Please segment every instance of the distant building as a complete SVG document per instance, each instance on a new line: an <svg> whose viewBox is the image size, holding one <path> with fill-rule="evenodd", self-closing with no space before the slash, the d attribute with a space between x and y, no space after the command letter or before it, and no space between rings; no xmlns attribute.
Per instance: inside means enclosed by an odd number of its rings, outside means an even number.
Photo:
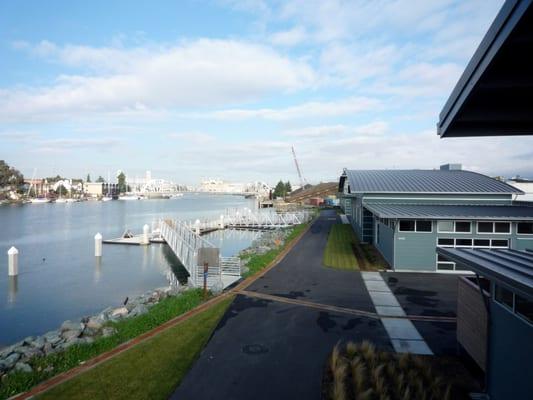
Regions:
<svg viewBox="0 0 533 400"><path fill-rule="evenodd" d="M88 196L93 197L99 197L103 196L104 192L103 188L104 184L100 182L88 182L84 184L85 188L85 192Z"/></svg>
<svg viewBox="0 0 533 400"><path fill-rule="evenodd" d="M533 222L533 206L513 204L513 197L523 192L507 184L478 173L462 170L459 164L447 164L436 170L345 170L340 179L339 186L341 206L351 222L355 232L362 242L374 244L394 271L456 271L461 269L453 262L437 256L436 247L469 248L504 248L523 249L533 247L533 236L529 233Z"/></svg>
<svg viewBox="0 0 533 400"><path fill-rule="evenodd" d="M512 178L512 179L505 181L509 184L521 190L524 194L516 196L516 200L521 201L528 201L533 202L533 181L527 179L519 178Z"/></svg>

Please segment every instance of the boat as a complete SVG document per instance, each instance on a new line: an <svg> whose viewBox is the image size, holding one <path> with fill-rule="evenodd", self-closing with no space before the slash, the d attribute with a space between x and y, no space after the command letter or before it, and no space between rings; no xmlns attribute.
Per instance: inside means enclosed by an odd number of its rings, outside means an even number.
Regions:
<svg viewBox="0 0 533 400"><path fill-rule="evenodd" d="M118 200L128 201L135 200L141 200L141 197L137 195L133 194L127 194L118 197Z"/></svg>
<svg viewBox="0 0 533 400"><path fill-rule="evenodd" d="M183 197L183 193L178 193L170 195L170 198L173 199Z"/></svg>
<svg viewBox="0 0 533 400"><path fill-rule="evenodd" d="M32 204L37 204L50 203L51 201L50 199L46 198L35 198L31 199L31 201Z"/></svg>
<svg viewBox="0 0 533 400"><path fill-rule="evenodd" d="M101 201L105 201L104 202L113 200L113 198L109 196L103 196L101 199Z"/></svg>

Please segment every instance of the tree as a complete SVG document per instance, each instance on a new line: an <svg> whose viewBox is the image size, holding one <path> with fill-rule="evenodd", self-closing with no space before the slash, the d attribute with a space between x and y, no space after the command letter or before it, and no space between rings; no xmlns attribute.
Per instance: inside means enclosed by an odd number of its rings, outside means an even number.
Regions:
<svg viewBox="0 0 533 400"><path fill-rule="evenodd" d="M86 182L89 183L91 182L90 174L87 174Z"/></svg>
<svg viewBox="0 0 533 400"><path fill-rule="evenodd" d="M64 196L68 194L68 190L62 185L59 185L55 192L56 192L57 195Z"/></svg>
<svg viewBox="0 0 533 400"><path fill-rule="evenodd" d="M105 181L103 177L101 176L100 175L96 181L96 182L100 183L104 183Z"/></svg>
<svg viewBox="0 0 533 400"><path fill-rule="evenodd" d="M289 180L285 184L285 193L288 194L292 192L292 187Z"/></svg>
<svg viewBox="0 0 533 400"><path fill-rule="evenodd" d="M18 187L24 183L24 177L19 171L14 168L9 166L4 160L0 160L0 187L8 187L6 186Z"/></svg>
<svg viewBox="0 0 533 400"><path fill-rule="evenodd" d="M126 177L124 173L122 172L121 171L117 177L118 187L119 194L120 193L125 193L127 190L126 181Z"/></svg>
<svg viewBox="0 0 533 400"><path fill-rule="evenodd" d="M286 189L285 185L281 179L277 184L274 190L274 196L277 198L281 198L285 197L286 193Z"/></svg>

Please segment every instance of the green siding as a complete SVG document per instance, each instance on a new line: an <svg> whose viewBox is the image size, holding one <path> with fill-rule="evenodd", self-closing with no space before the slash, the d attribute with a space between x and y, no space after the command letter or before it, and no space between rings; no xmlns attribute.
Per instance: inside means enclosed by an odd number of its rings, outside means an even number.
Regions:
<svg viewBox="0 0 533 400"><path fill-rule="evenodd" d="M433 223L433 233L409 232L398 232L399 223L397 225L394 244L395 250L395 255L394 270L400 270L427 271L436 271L436 238L437 236L435 232L436 228L435 223Z"/></svg>
<svg viewBox="0 0 533 400"><path fill-rule="evenodd" d="M491 400L524 399L529 398L533 392L533 381L531 373L531 360L533 356L533 326L514 315L502 306L492 300L490 303L491 323L489 338L490 355L489 359L488 378L489 392Z"/></svg>
<svg viewBox="0 0 533 400"><path fill-rule="evenodd" d="M390 227L378 222L377 224L378 228L377 227L376 237L379 231L379 237L377 237L375 242L375 246L385 259L391 267L394 263L394 231Z"/></svg>

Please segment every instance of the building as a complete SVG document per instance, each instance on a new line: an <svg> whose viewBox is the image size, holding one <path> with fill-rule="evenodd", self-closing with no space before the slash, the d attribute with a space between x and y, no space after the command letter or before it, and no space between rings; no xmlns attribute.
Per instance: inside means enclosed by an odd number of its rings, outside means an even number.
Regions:
<svg viewBox="0 0 533 400"><path fill-rule="evenodd" d="M361 242L373 243L393 270L398 271L460 271L455 263L438 257L436 251L437 246L465 248L505 248L520 249L533 248L533 204L516 204L512 199L522 191L503 182L478 173L462 170L459 164L447 164L436 170L345 170L339 181L340 203Z"/></svg>
<svg viewBox="0 0 533 400"><path fill-rule="evenodd" d="M524 178L515 177L505 182L521 190L524 194L516 197L516 200L521 201L526 201L533 202L533 180L524 179Z"/></svg>
<svg viewBox="0 0 533 400"><path fill-rule="evenodd" d="M533 352L533 230L529 225L523 223L524 233L522 242L527 251L500 249L436 248L439 256L461 268L474 271L477 278L468 291L464 278L460 280L458 304L457 333L458 341L485 371L485 392L490 400L523 399L532 397L533 387L531 364ZM442 110L438 124L438 134L442 137L533 135L533 115L531 111L533 80L533 58L530 53L533 45L533 0L507 0L489 29ZM486 343L486 348L479 347L479 343Z"/></svg>

